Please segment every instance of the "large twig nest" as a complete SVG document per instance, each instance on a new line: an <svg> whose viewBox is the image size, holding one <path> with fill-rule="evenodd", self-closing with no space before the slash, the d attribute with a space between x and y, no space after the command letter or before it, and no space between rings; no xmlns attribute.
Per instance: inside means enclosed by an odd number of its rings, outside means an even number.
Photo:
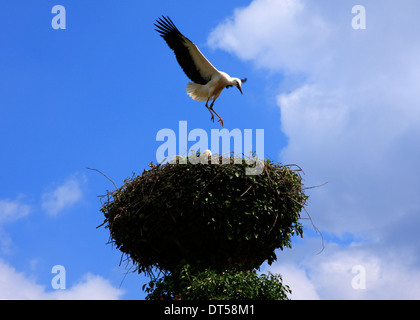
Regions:
<svg viewBox="0 0 420 320"><path fill-rule="evenodd" d="M266 259L270 263L276 259L275 249L291 246L291 235L302 235L302 226L299 221L301 209L305 206L307 198L303 191L299 168L275 164L268 160L264 161L264 171L259 175L245 175L245 169L249 166L244 159L235 165L233 157L228 157L228 164L214 164L170 163L160 166L151 166L151 170L145 170L142 175L126 180L123 186L109 193L101 210L105 217L105 225L110 231L111 241L137 265L139 272L150 272L154 266L164 271L173 271L181 265L187 263L199 269L212 268L218 270L223 270L234 265L247 269L258 268ZM227 157L219 156L221 161Z"/></svg>

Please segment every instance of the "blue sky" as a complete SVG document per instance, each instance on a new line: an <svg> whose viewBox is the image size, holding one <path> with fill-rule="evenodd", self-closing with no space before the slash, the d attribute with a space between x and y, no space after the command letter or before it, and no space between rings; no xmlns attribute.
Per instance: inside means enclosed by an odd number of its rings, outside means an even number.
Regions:
<svg viewBox="0 0 420 320"><path fill-rule="evenodd" d="M114 188L103 176L85 167L98 168L119 185L134 172L141 173L156 156L156 133L166 127L178 131L179 121L188 120L188 128L221 129L218 123L213 124L203 103L191 100L185 93L187 79L167 46L154 30L153 22L162 14L170 16L184 34L193 41L217 68L240 78L248 77L243 96L235 89L225 90L214 107L223 118L227 129L264 129L265 155L273 160L299 164L305 171L305 185L310 186L329 182L324 187L308 190L311 196L308 209L316 225L324 234L326 249L319 255L320 239L308 223L304 239L296 239L294 249L279 253L279 261L262 269L281 273L294 292L293 298L310 299L420 298L420 290L412 285L420 278L420 258L415 244L419 241L415 227L420 221L418 150L420 113L418 107L420 78L417 16L420 12L420 5L415 1L404 0L397 5L390 1L320 1L293 0L213 1L207 4L190 1L162 1L155 3L135 1L26 1L0 2L0 38L4 49L0 51L0 182L0 298L97 298L142 299L145 295L140 289L146 278L118 266L121 254L109 245L107 229L95 229L102 221L98 196ZM51 289L51 267L62 264L66 269L66 289L59 292ZM59 3L66 8L66 30L53 30L51 8ZM366 9L366 30L352 29L352 6L362 4ZM356 290L351 285L355 264L366 268L366 289ZM398 288L389 293L389 286Z"/></svg>

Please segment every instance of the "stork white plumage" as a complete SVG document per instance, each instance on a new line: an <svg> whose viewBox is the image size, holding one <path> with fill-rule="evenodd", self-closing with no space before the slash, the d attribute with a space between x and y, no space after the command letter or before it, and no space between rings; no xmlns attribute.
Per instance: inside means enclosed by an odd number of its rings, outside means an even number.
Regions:
<svg viewBox="0 0 420 320"><path fill-rule="evenodd" d="M218 118L223 127L223 120L213 108L214 103L224 89L232 86L236 86L242 94L242 90L241 86L247 79L242 79L231 77L227 74L216 69L205 57L200 51L196 45L187 38L183 36L169 17L162 16L162 18L157 19L155 26L158 28L154 30L159 32L170 48L174 51L177 61L185 73L193 82L188 83L186 90L188 95L193 99L197 101L206 101L205 105L211 114L211 119L214 123L214 113ZM211 101L210 105L207 104Z"/></svg>

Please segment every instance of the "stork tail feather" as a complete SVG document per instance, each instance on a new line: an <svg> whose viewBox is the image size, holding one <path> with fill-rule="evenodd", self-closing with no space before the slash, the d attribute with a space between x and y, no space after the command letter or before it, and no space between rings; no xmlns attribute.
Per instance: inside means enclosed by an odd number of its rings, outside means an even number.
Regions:
<svg viewBox="0 0 420 320"><path fill-rule="evenodd" d="M199 101L206 101L208 97L208 93L204 86L200 84L190 82L187 85L186 91L189 96L194 100Z"/></svg>

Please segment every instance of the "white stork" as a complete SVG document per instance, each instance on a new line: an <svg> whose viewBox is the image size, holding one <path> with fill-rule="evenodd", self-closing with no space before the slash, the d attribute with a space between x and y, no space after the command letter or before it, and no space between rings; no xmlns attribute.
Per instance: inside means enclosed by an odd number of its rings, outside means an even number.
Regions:
<svg viewBox="0 0 420 320"><path fill-rule="evenodd" d="M169 17L162 16L162 18L157 19L155 26L157 27L156 31L159 32L168 45L174 52L179 64L187 76L193 81L187 84L186 92L191 98L197 101L206 101L205 105L211 114L211 119L214 123L214 113L223 127L223 120L213 108L214 103L221 93L224 88L228 88L232 86L236 86L242 94L241 84L245 82L247 79L232 78L227 74L216 69L205 57L194 43L180 33L180 32ZM207 103L212 100L210 107Z"/></svg>

